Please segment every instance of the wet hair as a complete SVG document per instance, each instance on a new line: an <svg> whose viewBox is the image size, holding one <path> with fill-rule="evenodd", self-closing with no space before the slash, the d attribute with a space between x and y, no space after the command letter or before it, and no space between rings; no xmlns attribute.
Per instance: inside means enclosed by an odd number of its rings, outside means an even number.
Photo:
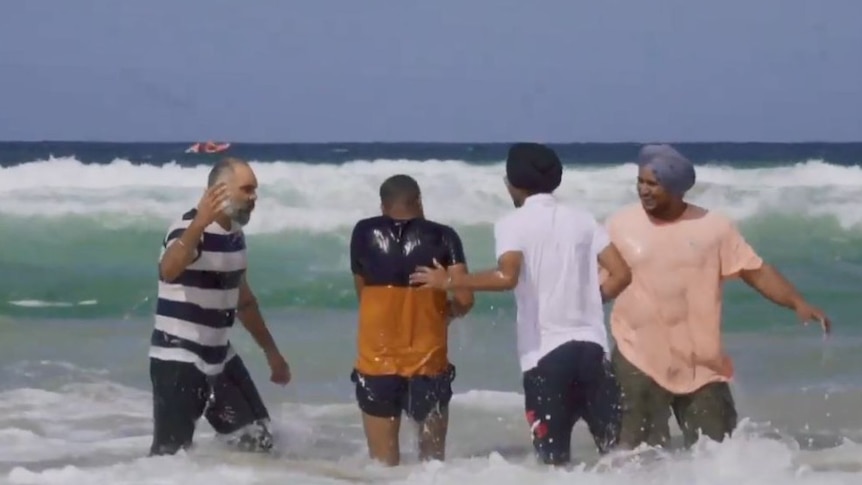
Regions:
<svg viewBox="0 0 862 485"><path fill-rule="evenodd" d="M208 187L211 187L215 185L225 176L234 171L234 167L239 164L246 164L246 162L236 158L232 158L228 157L220 160L212 167L208 175Z"/></svg>
<svg viewBox="0 0 862 485"><path fill-rule="evenodd" d="M421 194L419 186L416 180L407 175L401 174L397 174L388 178L381 184L379 192L381 201L385 206L390 206L394 204L404 204L405 206L412 207L418 206L421 198Z"/></svg>

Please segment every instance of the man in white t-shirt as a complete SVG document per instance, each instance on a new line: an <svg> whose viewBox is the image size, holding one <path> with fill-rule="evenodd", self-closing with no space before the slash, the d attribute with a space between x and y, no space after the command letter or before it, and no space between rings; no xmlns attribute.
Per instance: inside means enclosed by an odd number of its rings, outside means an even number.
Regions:
<svg viewBox="0 0 862 485"><path fill-rule="evenodd" d="M583 209L562 204L551 194L561 183L562 165L554 150L538 143L517 143L509 149L506 164L506 184L516 209L499 220L494 227L497 269L452 277L438 264L435 268L419 267L411 276L411 283L447 290L502 291L514 289L517 309L517 343L524 388L526 413L537 455L547 464L562 465L570 461L571 431L579 418L585 420L600 452L605 453L617 444L620 420L619 389L608 359L608 339L604 321L603 302L615 298L631 281L630 270L602 227L590 213ZM602 283L599 279L599 261L609 274Z"/></svg>

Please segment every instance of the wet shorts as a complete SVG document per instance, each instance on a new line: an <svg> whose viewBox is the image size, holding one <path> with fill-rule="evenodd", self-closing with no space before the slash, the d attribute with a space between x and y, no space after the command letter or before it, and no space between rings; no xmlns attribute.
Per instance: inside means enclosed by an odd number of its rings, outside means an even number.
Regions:
<svg viewBox="0 0 862 485"><path fill-rule="evenodd" d="M543 462L556 465L567 463L571 458L571 438L573 427L580 418L584 419L600 452L605 453L615 446L618 438L621 415L619 388L604 350L598 343L581 341L570 341L556 348L541 359L536 366L523 374L526 415L531 428L534 448Z"/></svg>
<svg viewBox="0 0 862 485"><path fill-rule="evenodd" d="M451 385L455 377L455 367L450 365L448 370L442 374L434 376L423 376L405 377L394 375L373 376L360 374L355 369L351 374L351 379L355 384L356 399L360 409L365 414L376 417L393 418L401 416L402 412L407 414L411 419L422 422L433 412L442 412L447 408L453 394Z"/></svg>
<svg viewBox="0 0 862 485"><path fill-rule="evenodd" d="M668 446L671 438L669 423L672 412L683 433L685 446L691 446L703 435L720 442L727 436L731 435L737 423L737 413L729 384L722 382L709 383L689 394L674 394L661 387L652 379L628 361L616 348L613 353L612 360L622 391L623 416L621 430L620 443L628 448L634 448L643 443L653 446Z"/></svg>
<svg viewBox="0 0 862 485"><path fill-rule="evenodd" d="M179 449L191 447L196 422L203 415L218 434L226 436L231 443L248 450L269 450L272 446L272 437L267 427L269 419L268 412L240 356L236 356L227 362L222 373L215 376L207 376L191 363L150 359L150 373L153 389L154 435L150 455L175 454Z"/></svg>

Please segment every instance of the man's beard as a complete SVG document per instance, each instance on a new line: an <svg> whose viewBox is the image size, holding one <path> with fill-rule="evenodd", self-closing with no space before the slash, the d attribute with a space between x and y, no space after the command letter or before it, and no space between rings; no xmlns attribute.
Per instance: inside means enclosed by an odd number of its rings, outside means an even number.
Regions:
<svg viewBox="0 0 862 485"><path fill-rule="evenodd" d="M246 225L250 221L251 213L254 207L250 204L239 204L232 201L225 210L225 213L230 217L231 221L242 227Z"/></svg>

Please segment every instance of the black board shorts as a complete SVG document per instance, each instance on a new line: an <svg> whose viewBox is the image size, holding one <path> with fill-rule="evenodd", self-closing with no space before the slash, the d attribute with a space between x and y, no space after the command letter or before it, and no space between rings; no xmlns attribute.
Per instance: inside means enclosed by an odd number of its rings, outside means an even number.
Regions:
<svg viewBox="0 0 862 485"><path fill-rule="evenodd" d="M174 454L181 449L189 448L192 444L196 423L203 415L218 434L229 436L231 442L241 448L252 451L267 451L272 448L272 437L268 428L269 414L241 358L237 354L227 362L222 373L212 376L205 375L192 363L169 361L150 358L150 371L153 393L154 432L150 455Z"/></svg>
<svg viewBox="0 0 862 485"><path fill-rule="evenodd" d="M600 453L607 453L617 444L621 418L620 391L609 360L600 344L583 341L570 341L561 345L543 357L535 367L523 373L523 382L527 420L531 428L534 447L540 459L547 464L558 465L568 463L571 458L571 437L574 426L579 419L584 419Z"/></svg>
<svg viewBox="0 0 862 485"><path fill-rule="evenodd" d="M396 375L364 375L354 369L350 377L355 386L355 396L360 410L367 415L384 418L398 418L403 413L415 421L422 422L434 413L441 413L447 410L453 395L452 384L456 375L456 367L450 364L446 371L438 375L405 377Z"/></svg>

